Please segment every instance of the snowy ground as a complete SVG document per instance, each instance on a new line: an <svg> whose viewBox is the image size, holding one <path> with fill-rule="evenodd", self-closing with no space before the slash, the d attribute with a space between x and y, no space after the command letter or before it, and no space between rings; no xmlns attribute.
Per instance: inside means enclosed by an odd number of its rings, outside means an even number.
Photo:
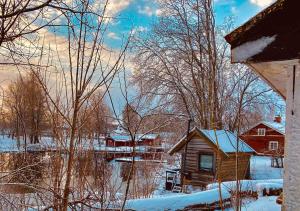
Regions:
<svg viewBox="0 0 300 211"><path fill-rule="evenodd" d="M159 190L154 193L154 198L148 199L129 200L127 204L127 208L141 211L160 210L171 210L182 209L187 206L195 204L207 203L211 203L219 200L219 192L217 184L212 184L208 186L209 190L200 192L193 192L192 194L174 193L167 191L163 191L164 187L164 181L162 178ZM251 159L251 176L254 180L246 180L242 181L242 190L248 190L257 191L261 193L263 189L278 188L282 188L283 184L282 175L283 177L283 169L271 167L271 161L270 157L258 156L253 156ZM252 200L248 201L244 201L242 211L279 211L282 207L276 204L276 196L266 197L260 197L255 201ZM231 198L229 191L235 189L235 182L224 182L222 186L222 199ZM234 209L227 209L228 211L232 211Z"/></svg>
<svg viewBox="0 0 300 211"><path fill-rule="evenodd" d="M211 203L219 200L219 192L216 184L212 184L209 186L209 190L200 192L194 190L191 194L175 193L164 190L164 184L165 180L164 175L164 170L162 171L158 179L160 180L158 189L153 194L153 198L147 199L129 200L126 207L137 210L171 210L182 209L187 206L195 204L207 203ZM243 181L242 183L243 190L249 190L260 191L265 188L281 188L283 183L282 179L283 173L283 169L271 167L271 158L262 156L253 156L251 159L251 164L250 171L252 180ZM276 204L276 197L259 197L259 199L255 201L245 201L242 211L279 211L281 207ZM0 136L0 152L22 151L24 148L24 143L22 143L18 146L17 141L4 136ZM99 150L118 151L127 152L133 150L129 147L105 147L103 141L99 143L97 139L92 142L91 141L83 143L83 147L93 148ZM234 189L234 182L224 182L222 188L222 199L230 198L229 190ZM41 147L51 148L56 146L50 138L45 137L42 140ZM28 145L34 149L35 145ZM141 152L146 149L140 148ZM233 209L227 209L231 211ZM167 169L167 164L165 164Z"/></svg>
<svg viewBox="0 0 300 211"><path fill-rule="evenodd" d="M17 141L13 139L6 137L8 136L2 136L1 134L0 139L0 152L19 151L18 150L18 148Z"/></svg>
<svg viewBox="0 0 300 211"><path fill-rule="evenodd" d="M283 168L272 168L271 165L271 158L266 156L252 156L250 163L251 163L250 172L251 174L251 178L256 180L260 179L278 179L283 178Z"/></svg>
<svg viewBox="0 0 300 211"><path fill-rule="evenodd" d="M281 210L281 206L276 203L276 196L272 196L268 197L261 197L257 200L248 204L244 205L242 209L242 211L279 211Z"/></svg>
<svg viewBox="0 0 300 211"><path fill-rule="evenodd" d="M87 140L83 139L81 145L80 143L80 147L87 149L92 149L100 151L119 152L132 152L132 147L106 147L105 144L104 139L96 140L98 139L91 140ZM12 152L23 151L24 149L25 144L23 140L22 139L18 145L17 140L9 138L6 136L1 135L0 138L0 152ZM56 149L58 145L54 142L52 138L48 137L42 137L39 144L31 144L27 143L27 150L36 151L34 150L52 149ZM148 150L148 146L136 146L134 151L140 152L144 152Z"/></svg>
<svg viewBox="0 0 300 211"><path fill-rule="evenodd" d="M210 204L214 202L219 201L219 190L217 184L212 184L208 186L208 190L205 191L188 194L179 193L165 196L166 197L157 197L149 199L143 199L129 200L127 204L127 208L142 211L149 211L156 210L160 211L167 210L173 210L182 209L186 207L191 205L204 204ZM256 191L261 193L264 188L268 189L273 188L282 188L283 183L282 179L269 179L267 180L245 180L241 181L241 189L244 191ZM245 203L243 210L260 211L259 207L265 203L268 203L272 205L261 211L276 211L275 207L281 207L276 204L276 197L262 197L258 200L253 202ZM222 185L222 200L229 199L231 196L230 191L235 190L235 182L224 182Z"/></svg>

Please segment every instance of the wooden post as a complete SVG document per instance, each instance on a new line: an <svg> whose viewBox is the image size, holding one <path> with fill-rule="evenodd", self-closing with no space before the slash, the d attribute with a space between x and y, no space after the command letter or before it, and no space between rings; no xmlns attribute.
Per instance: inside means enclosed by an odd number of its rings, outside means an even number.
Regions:
<svg viewBox="0 0 300 211"><path fill-rule="evenodd" d="M288 68L287 91L287 97L286 101L287 105L286 114L286 137L285 142L284 179L284 187L283 191L284 195L283 200L283 206L282 210L291 211L295 210L299 210L300 206L300 167L299 163L300 159L300 70L299 65L295 65Z"/></svg>

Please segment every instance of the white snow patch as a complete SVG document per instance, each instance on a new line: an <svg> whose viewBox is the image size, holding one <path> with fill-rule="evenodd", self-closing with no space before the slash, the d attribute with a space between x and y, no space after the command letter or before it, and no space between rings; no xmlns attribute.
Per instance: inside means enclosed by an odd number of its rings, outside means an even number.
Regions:
<svg viewBox="0 0 300 211"><path fill-rule="evenodd" d="M148 211L157 210L161 211L166 210L175 210L182 209L188 206L194 205L205 204L210 204L219 201L219 192L218 185L219 184L215 183L208 186L208 190L200 192L189 194L178 193L173 195L169 195L164 197L159 197L144 199L138 199L128 200L126 206L127 209L139 210ZM242 191L261 191L264 189L268 190L271 189L277 189L282 188L283 184L283 179L277 179L273 180L241 180L241 187ZM235 181L231 181L229 182L223 182L221 186L222 192L222 196L223 200L231 198L230 192L235 189ZM250 204L245 205L246 210L251 210L256 211L261 209L253 209L257 207L259 208L261 204L261 200L258 200ZM277 206L275 201L273 199L270 203L273 207ZM263 201L271 199L266 197L262 197ZM270 211L273 209L265 210L266 211Z"/></svg>
<svg viewBox="0 0 300 211"><path fill-rule="evenodd" d="M255 180L275 179L279 179L283 178L283 168L275 168L271 167L271 157L265 156L252 156L250 162L251 163L250 166L251 178Z"/></svg>
<svg viewBox="0 0 300 211"><path fill-rule="evenodd" d="M276 200L277 196L271 196L269 197L261 197L257 200L251 203L247 204L242 207L242 211L279 211L281 210L281 206L276 203Z"/></svg>
<svg viewBox="0 0 300 211"><path fill-rule="evenodd" d="M241 180L240 183L240 190L243 191L253 191L262 192L264 188L265 189L268 191L271 189L281 189L283 186L283 180L281 179L271 179L267 180ZM228 191L232 191L236 190L236 181L229 181L227 182L222 182L222 188ZM212 183L207 186L207 189L217 189L218 187L218 183Z"/></svg>
<svg viewBox="0 0 300 211"><path fill-rule="evenodd" d="M211 203L215 202L219 200L219 190L217 189L211 189L213 190L202 191L204 192L199 192L191 194L184 194L180 193L178 194L165 197L147 199L143 199L129 200L126 205L126 208L135 210L152 211L156 211L173 210L182 209L188 206L193 205ZM223 189L222 192L222 199L226 199L230 198L230 193L227 191Z"/></svg>
<svg viewBox="0 0 300 211"><path fill-rule="evenodd" d="M244 62L253 56L254 56L261 52L269 45L273 42L275 41L277 35L275 35L271 37L261 37L260 39L253 41L247 42L233 49L232 50L232 57L234 62Z"/></svg>
<svg viewBox="0 0 300 211"><path fill-rule="evenodd" d="M1 135L0 138L0 152L4 152L19 151L19 149L18 145L17 140L10 138L4 135Z"/></svg>

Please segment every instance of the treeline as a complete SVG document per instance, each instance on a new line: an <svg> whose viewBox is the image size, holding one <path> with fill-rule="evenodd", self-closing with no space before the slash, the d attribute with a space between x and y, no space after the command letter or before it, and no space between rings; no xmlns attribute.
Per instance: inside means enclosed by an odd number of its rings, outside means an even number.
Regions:
<svg viewBox="0 0 300 211"><path fill-rule="evenodd" d="M36 76L32 73L28 73L19 76L16 80L11 82L2 92L3 96L1 106L1 111L0 128L2 135L7 135L13 139L22 140L28 143L39 143L42 136L48 136L59 139L62 134L68 134L69 129L59 114L49 107L49 103L47 97ZM111 112L108 106L103 99L103 95L100 91L94 93L88 101L83 106L84 108L80 115L79 121L82 122L82 127L78 129L79 137L98 138L102 135L107 133L113 129Z"/></svg>

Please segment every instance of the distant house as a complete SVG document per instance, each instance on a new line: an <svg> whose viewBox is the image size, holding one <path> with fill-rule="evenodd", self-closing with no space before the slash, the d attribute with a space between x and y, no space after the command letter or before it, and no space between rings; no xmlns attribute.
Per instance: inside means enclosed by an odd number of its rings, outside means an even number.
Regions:
<svg viewBox="0 0 300 211"><path fill-rule="evenodd" d="M233 133L226 130L203 130L195 127L175 145L168 152L171 156L175 153L181 153L182 157L181 166L181 171L182 185L191 185L203 187L210 183L217 181L219 177L223 181L235 180L236 176L235 173L236 161L235 163L236 157L235 155L236 151L238 142L238 151L239 165L238 170L239 178L242 179L249 178L250 174L249 166L250 162L250 157L255 151L249 146L241 140Z"/></svg>
<svg viewBox="0 0 300 211"><path fill-rule="evenodd" d="M281 117L277 116L272 123L272 121L262 121L258 123L242 134L241 133L240 138L243 140L250 146L258 153L266 155L271 155L275 153L283 155L284 151L285 131L285 126L281 121Z"/></svg>
<svg viewBox="0 0 300 211"><path fill-rule="evenodd" d="M138 135L135 135L135 139L134 143L133 143L132 139L130 135L114 135L108 136L105 138L106 146L109 147L124 147L122 146L132 147L135 143L135 146L161 146L161 140L158 134L148 134L144 135L140 134L136 134Z"/></svg>

